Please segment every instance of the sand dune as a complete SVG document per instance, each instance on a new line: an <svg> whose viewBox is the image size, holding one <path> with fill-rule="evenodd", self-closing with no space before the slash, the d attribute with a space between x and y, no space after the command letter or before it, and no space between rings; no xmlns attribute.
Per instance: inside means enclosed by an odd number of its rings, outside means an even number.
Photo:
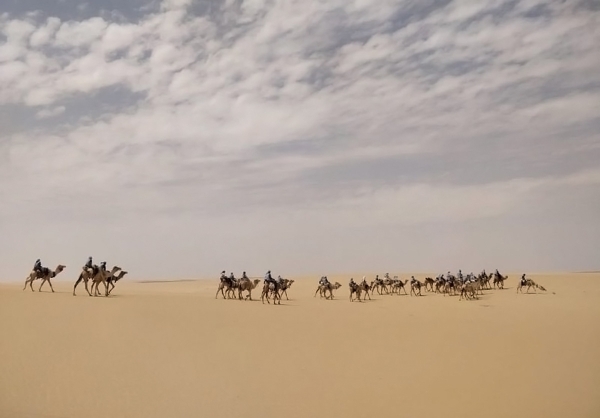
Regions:
<svg viewBox="0 0 600 418"><path fill-rule="evenodd" d="M111 298L91 298L81 288L77 297L71 296L72 282L56 281L57 294L21 291L22 284L0 284L0 417L276 417L583 417L600 417L600 274L575 274L567 275L531 275L550 291L544 294L516 295L516 276L511 275L505 291L489 291L476 302L426 293L425 297L378 296L370 303L348 303L347 276L331 278L344 284L332 302L313 298L317 278L299 279L289 292L291 300L272 307L261 303L214 299L217 280L148 283L120 282Z"/></svg>

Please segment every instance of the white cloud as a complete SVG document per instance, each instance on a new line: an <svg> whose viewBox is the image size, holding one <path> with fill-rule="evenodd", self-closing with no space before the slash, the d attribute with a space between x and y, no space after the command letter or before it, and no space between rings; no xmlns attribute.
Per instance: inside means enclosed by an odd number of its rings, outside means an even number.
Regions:
<svg viewBox="0 0 600 418"><path fill-rule="evenodd" d="M66 108L63 106L56 106L58 107L43 109L41 110L36 113L36 118L41 119L43 119L55 117L60 115L64 113Z"/></svg>
<svg viewBox="0 0 600 418"><path fill-rule="evenodd" d="M22 198L29 216L54 217L51 207L30 205L60 195L73 211L104 219L132 212L149 221L176 210L237 215L240 206L261 210L270 205L299 215L305 208L310 219L342 229L360 223L407 225L434 223L451 224L497 218L519 212L519 202L572 185L595 188L575 167L555 175L534 172L541 164L561 166L560 155L587 157L585 147L596 139L599 94L600 38L598 14L576 10L570 3L549 4L550 17L530 18L522 16L536 1L453 2L436 10L432 3L384 1L274 2L255 1L227 2L203 16L192 15L189 0L165 0L157 11L128 24L100 16L78 21L51 17L36 23L2 15L0 30L7 40L0 48L0 106L22 107L40 120L64 114L55 127L20 129L0 143L0 183ZM110 193L114 199L101 208L92 203L97 194ZM121 91L137 100L118 105L116 97ZM546 140L565 134L572 138L570 143ZM0 214L23 212L4 205ZM407 168L387 167L395 159Z"/></svg>

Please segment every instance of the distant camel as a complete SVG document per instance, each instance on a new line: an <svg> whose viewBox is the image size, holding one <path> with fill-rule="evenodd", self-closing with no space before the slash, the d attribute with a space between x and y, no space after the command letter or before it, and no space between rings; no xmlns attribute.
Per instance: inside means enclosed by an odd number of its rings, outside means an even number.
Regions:
<svg viewBox="0 0 600 418"><path fill-rule="evenodd" d="M90 268L84 267L83 267L82 271L79 276L74 286L73 291L73 295L76 296L75 290L79 283L83 280L85 285L85 288L89 296L93 296L88 288L88 281L92 279L93 279L94 274L94 270Z"/></svg>
<svg viewBox="0 0 600 418"><path fill-rule="evenodd" d="M226 297L225 293L226 291L228 296L230 292L233 287L232 282L228 279L222 279L219 284L218 287L215 297L216 300L218 297L219 291L222 295L224 300L225 299L229 297L227 297Z"/></svg>
<svg viewBox="0 0 600 418"><path fill-rule="evenodd" d="M367 283L366 278L363 278L363 280L359 285L361 292L363 292L365 293L365 297L363 297L363 302L368 296L369 300L372 300L370 295L369 294L370 291L372 291L371 285Z"/></svg>
<svg viewBox="0 0 600 418"><path fill-rule="evenodd" d="M413 280L415 281L411 281L411 291L410 293L412 297L413 293L415 296L422 296L421 292L421 288L425 285L419 281L415 279Z"/></svg>
<svg viewBox="0 0 600 418"><path fill-rule="evenodd" d="M109 286L113 286L108 290L108 295L110 295L112 291L115 287L115 283L117 282L125 276L129 272L125 271L120 271L118 275L116 276L111 276L107 278L107 282Z"/></svg>
<svg viewBox="0 0 600 418"><path fill-rule="evenodd" d="M269 282L265 281L263 287L261 295L261 299L263 304L264 304L265 297L269 305L270 303L269 299L272 295L273 298L273 304L280 304L281 300L279 293L279 284L276 282Z"/></svg>
<svg viewBox="0 0 600 418"><path fill-rule="evenodd" d="M242 293L243 291L247 291L248 293L245 298L247 300L252 300L251 295L252 290L256 288L256 287L260 281L259 279L254 279L256 280L251 281L248 279L243 279L239 281L238 292L238 297L241 301L242 299Z"/></svg>
<svg viewBox="0 0 600 418"><path fill-rule="evenodd" d="M519 293L519 291L523 292L522 289L523 287L527 287L526 292L527 293L529 293L529 289L533 287L535 293L536 289L538 289L545 291L547 290L542 286L537 284L531 279L525 279L524 283L522 279L519 283L517 287L517 293Z"/></svg>
<svg viewBox="0 0 600 418"><path fill-rule="evenodd" d="M383 293L389 293L387 288L383 280L379 278L376 278L376 279L372 281L370 285L374 292L376 289L379 295Z"/></svg>
<svg viewBox="0 0 600 418"><path fill-rule="evenodd" d="M461 288L459 300L463 300L463 297L467 299L476 299L477 297L477 289L478 287L476 283L470 282L462 285Z"/></svg>
<svg viewBox="0 0 600 418"><path fill-rule="evenodd" d="M342 286L339 282L335 282L334 284L329 283L327 284L319 284L319 285L314 295L315 298L317 293L320 293L320 298L324 297L327 299L333 299L333 290L337 290L338 289ZM329 296L327 296L327 292L329 292Z"/></svg>
<svg viewBox="0 0 600 418"><path fill-rule="evenodd" d="M55 277L67 267L63 265L58 265L54 271L51 271L49 268L45 267L40 271L32 271L26 279L25 284L23 289L24 291L28 283L32 291L34 291L32 285L33 281L37 279L42 279L42 282L40 286L38 291L41 291L42 286L44 285L47 280L51 288L52 292L54 292L50 279Z"/></svg>
<svg viewBox="0 0 600 418"><path fill-rule="evenodd" d="M109 296L108 285L108 280L118 271L122 269L118 266L114 266L110 271L105 271L101 269L95 274L92 280L92 284L91 289L94 296L100 296L99 285L101 283L103 283L105 287L105 296Z"/></svg>
<svg viewBox="0 0 600 418"><path fill-rule="evenodd" d="M279 283L279 289L281 292L280 298L281 297L285 294L286 298L286 300L289 300L287 292L287 288L288 290L294 282L294 280L284 279L283 280L283 281Z"/></svg>
<svg viewBox="0 0 600 418"><path fill-rule="evenodd" d="M362 287L355 283L356 282L350 281L349 286L350 294L349 299L352 303L353 299L353 295L356 295L356 299L361 303L361 299Z"/></svg>
<svg viewBox="0 0 600 418"><path fill-rule="evenodd" d="M434 286L435 282L433 278L429 277L427 277L426 279L425 277L424 286L426 291L434 291Z"/></svg>
<svg viewBox="0 0 600 418"><path fill-rule="evenodd" d="M496 275L494 275L493 284L494 288L503 289L504 289L504 281L508 279L508 276Z"/></svg>
<svg viewBox="0 0 600 418"><path fill-rule="evenodd" d="M404 291L406 295L407 294L405 286L408 281L407 278L403 283L403 281L399 279L395 279L392 285L391 292L392 293L397 293L398 295L402 294L399 292Z"/></svg>

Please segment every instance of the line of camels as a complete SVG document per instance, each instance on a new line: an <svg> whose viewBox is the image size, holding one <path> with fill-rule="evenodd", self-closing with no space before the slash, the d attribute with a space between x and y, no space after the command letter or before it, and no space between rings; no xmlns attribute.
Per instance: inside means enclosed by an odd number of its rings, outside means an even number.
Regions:
<svg viewBox="0 0 600 418"><path fill-rule="evenodd" d="M498 273L490 274L484 272L476 276L471 274L461 278L450 275L445 278L441 275L436 278L426 277L422 282L412 276L410 283L408 279L403 281L396 276L392 279L387 272L383 279L378 276L369 283L364 275L362 283L357 283L350 279L349 285L349 300L362 302L367 299L371 300L371 296L376 292L380 295L394 295L409 294L405 288L410 287L410 296L422 296L422 290L450 296L459 295L459 300L472 300L483 294L483 290L504 289L504 282L509 278ZM252 300L252 292L262 280L245 278L239 279L221 278L214 298L218 298L219 294L225 299ZM295 281L279 278L278 280L264 281L261 296L262 304L266 300L269 305L272 299L274 304L280 304L283 296L289 301L287 291ZM318 294L323 298L330 300L334 298L334 292L343 286L340 282L330 283L324 275L319 281L314 297ZM544 287L536 283L531 279L527 279L523 276L517 286L517 293L529 293L529 289L547 291Z"/></svg>
<svg viewBox="0 0 600 418"><path fill-rule="evenodd" d="M422 282L412 276L411 281L407 279L403 281L396 276L392 278L386 273L383 279L378 276L369 283L363 275L363 282L357 283L350 279L349 285L349 300L362 302L375 293L393 295L409 294L405 288L410 287L410 296L422 296L422 290L451 296L459 294L459 300L465 299L469 300L477 299L479 295L483 294L483 290L504 289L504 282L509 278L498 273L490 274L484 272L476 276L471 273L462 279L449 274L445 279L442 274L436 278L426 277ZM93 266L92 268L84 267L74 285L73 293L75 297L77 287L83 280L88 296L100 296L99 284L104 284L104 295L109 296L114 289L116 283L129 273L118 266L114 266L110 271ZM224 299L252 300L252 291L257 287L261 280L244 277L240 279L221 278L215 297L217 299L220 293ZM283 296L289 301L287 290L293 285L294 280L280 278L276 280L264 281L261 296L261 302L280 304ZM66 265L59 264L54 270L43 268L39 270L32 270L25 280L24 290L29 286L33 292L33 283L36 279L41 281L39 292L47 281L53 293L54 291L51 280L66 269ZM329 300L334 298L334 292L343 286L339 282L331 283L323 275L314 294ZM517 286L517 293L529 293L529 289L547 291L544 287L527 278L523 275ZM91 292L87 283L91 281Z"/></svg>
<svg viewBox="0 0 600 418"><path fill-rule="evenodd" d="M129 272L123 271L120 267L115 266L110 270L103 270L94 265L92 268L87 267L83 267L81 272L73 288L73 295L76 296L76 287L83 281L87 292L89 296L97 296L101 295L99 288L101 282L104 286L104 295L109 296L118 281L122 279ZM46 267L39 270L32 270L25 280L24 291L28 284L33 292L34 290L32 285L35 280L42 280L38 290L40 293L43 286L47 281L53 293L55 293L50 279L54 278L64 270L67 266L60 264L53 271ZM88 282L91 282L91 292L89 288Z"/></svg>

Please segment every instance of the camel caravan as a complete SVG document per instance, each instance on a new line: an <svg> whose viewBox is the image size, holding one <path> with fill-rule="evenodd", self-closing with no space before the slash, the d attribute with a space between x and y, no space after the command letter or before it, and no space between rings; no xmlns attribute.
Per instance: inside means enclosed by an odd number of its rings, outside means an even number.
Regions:
<svg viewBox="0 0 600 418"><path fill-rule="evenodd" d="M422 282L411 275L411 281L407 279L403 281L396 276L392 279L387 272L382 279L378 275L369 284L364 275L362 283L356 283L352 277L349 283L349 300L362 302L370 298L376 291L378 295L397 295L424 296L422 291L441 294L445 296L459 296L459 300L477 300L484 290L504 289L504 282L509 278L500 274L497 269L493 274L488 274L484 271L478 275L471 273L464 276L460 270L458 274L454 275L449 272L446 276L440 275L435 278L427 277ZM333 299L333 292L341 287L340 282L330 283L325 275L319 281L314 297L318 294L323 298L329 300ZM546 291L546 288L523 276L517 287L517 292L523 293L523 288L527 294L530 289Z"/></svg>
<svg viewBox="0 0 600 418"><path fill-rule="evenodd" d="M84 266L73 288L73 295L76 296L76 289L80 282L84 282L85 288L89 296L100 296L99 284L104 284L104 292L105 296L109 296L118 281L122 279L129 272L123 271L120 267L115 266L109 271L106 267L106 262L102 262L100 266L94 265L90 256L87 262ZM33 268L26 280L23 290L29 285L32 291L34 290L32 285L35 280L41 279L41 283L38 291L41 291L43 285L48 282L53 293L54 291L51 281L51 279L55 277L67 267L63 265L58 265L55 271L41 265L39 258L35 263ZM91 282L91 292L88 286L88 282Z"/></svg>
<svg viewBox="0 0 600 418"><path fill-rule="evenodd" d="M220 295L225 299L252 300L252 291L260 284L260 279L251 280L244 271L241 278L236 279L233 272L228 276L222 271L219 284L215 296L215 300ZM261 296L261 300L264 305L265 299L269 305L273 299L273 304L280 304L283 296L289 301L289 297L287 291L295 280L283 279L280 275L277 280L272 278L270 270L265 276Z"/></svg>

